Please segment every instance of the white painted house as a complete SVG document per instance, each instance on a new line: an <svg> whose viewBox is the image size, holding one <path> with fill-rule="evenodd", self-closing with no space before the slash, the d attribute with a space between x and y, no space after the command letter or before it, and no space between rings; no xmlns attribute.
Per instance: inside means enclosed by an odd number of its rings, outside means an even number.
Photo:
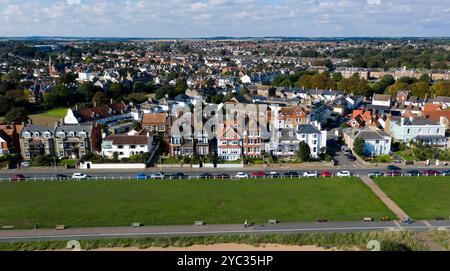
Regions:
<svg viewBox="0 0 450 271"><path fill-rule="evenodd" d="M372 105L378 106L382 106L391 107L392 103L392 97L391 95L381 94L375 94L373 97L372 101Z"/></svg>
<svg viewBox="0 0 450 271"><path fill-rule="evenodd" d="M357 129L355 130L351 128L344 131L344 140L349 147L353 149L354 145L354 141L358 138L364 140L364 155L369 156L378 156L387 155L391 153L392 138L387 134L385 132L374 127L367 127L363 129Z"/></svg>
<svg viewBox="0 0 450 271"><path fill-rule="evenodd" d="M126 135L110 135L103 139L101 152L103 156L108 157L113 157L116 152L119 159L128 158L133 155L148 153L151 151L153 138L150 134L146 135L132 135L134 136Z"/></svg>

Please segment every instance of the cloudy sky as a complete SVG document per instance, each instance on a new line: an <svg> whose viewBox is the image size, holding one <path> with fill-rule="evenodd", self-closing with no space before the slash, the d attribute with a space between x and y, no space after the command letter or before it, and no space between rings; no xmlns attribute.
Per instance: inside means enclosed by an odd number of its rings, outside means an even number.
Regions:
<svg viewBox="0 0 450 271"><path fill-rule="evenodd" d="M0 36L84 36L123 37L200 37L223 36L361 36L450 36L450 0L145 0L0 0Z"/></svg>

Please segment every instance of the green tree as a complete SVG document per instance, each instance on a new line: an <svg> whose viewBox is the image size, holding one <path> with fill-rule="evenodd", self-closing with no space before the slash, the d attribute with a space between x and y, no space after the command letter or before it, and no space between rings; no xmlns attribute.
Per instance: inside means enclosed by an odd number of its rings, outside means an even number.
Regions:
<svg viewBox="0 0 450 271"><path fill-rule="evenodd" d="M439 81L435 83L432 87L432 89L435 95L438 96L450 96L450 82L449 80L445 80L443 81Z"/></svg>
<svg viewBox="0 0 450 271"><path fill-rule="evenodd" d="M115 99L117 99L123 96L123 87L121 83L112 83L109 88L108 91L108 97Z"/></svg>
<svg viewBox="0 0 450 271"><path fill-rule="evenodd" d="M24 122L28 120L28 113L26 109L22 107L14 107L6 113L5 117L5 121L9 124L16 123L20 123Z"/></svg>
<svg viewBox="0 0 450 271"><path fill-rule="evenodd" d="M424 98L428 96L430 91L430 87L427 81L419 81L417 82L412 84L412 88L411 86L412 91L412 95L416 96L420 98Z"/></svg>
<svg viewBox="0 0 450 271"><path fill-rule="evenodd" d="M9 111L11 107L9 101L5 96L1 95L0 96L0 115L4 115L5 114Z"/></svg>
<svg viewBox="0 0 450 271"><path fill-rule="evenodd" d="M354 142L353 147L354 152L360 156L363 156L364 154L364 147L365 141L363 139L357 138L356 138Z"/></svg>
<svg viewBox="0 0 450 271"><path fill-rule="evenodd" d="M386 93L396 96L399 91L404 91L412 89L410 88L412 87L408 84L403 82L399 82L399 81L387 88Z"/></svg>
<svg viewBox="0 0 450 271"><path fill-rule="evenodd" d="M368 97L373 95L372 90L369 86L367 80L363 79L365 78L360 78L359 74L357 73L352 76L352 77L345 79L341 80L341 81L338 85L338 90L356 95L362 95Z"/></svg>
<svg viewBox="0 0 450 271"><path fill-rule="evenodd" d="M108 100L104 93L102 91L98 91L100 92L95 93L92 99L92 103L97 105L98 106L103 105L108 103Z"/></svg>
<svg viewBox="0 0 450 271"><path fill-rule="evenodd" d="M308 144L302 141L302 142L299 143L298 158L301 162L306 162L310 160L311 156L311 152L310 148Z"/></svg>

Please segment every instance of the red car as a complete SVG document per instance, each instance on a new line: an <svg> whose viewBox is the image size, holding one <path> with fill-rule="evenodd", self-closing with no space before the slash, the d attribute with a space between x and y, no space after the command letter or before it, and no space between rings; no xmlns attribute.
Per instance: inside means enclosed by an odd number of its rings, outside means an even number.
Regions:
<svg viewBox="0 0 450 271"><path fill-rule="evenodd" d="M251 176L254 178L261 178L265 177L265 173L261 171L256 171L258 172L253 172Z"/></svg>
<svg viewBox="0 0 450 271"><path fill-rule="evenodd" d="M427 170L423 172L423 175L427 176L431 176L440 175L442 174L438 171L434 170Z"/></svg>
<svg viewBox="0 0 450 271"><path fill-rule="evenodd" d="M330 172L325 170L323 172L322 170L321 176L324 177L331 177L334 175Z"/></svg>
<svg viewBox="0 0 450 271"><path fill-rule="evenodd" d="M21 181L26 180L26 177L24 175L20 174L17 174L13 176L9 179L12 181Z"/></svg>
<svg viewBox="0 0 450 271"><path fill-rule="evenodd" d="M401 176L402 174L401 172L397 171L389 171L391 172L387 172L386 175L387 176L393 177L396 176Z"/></svg>

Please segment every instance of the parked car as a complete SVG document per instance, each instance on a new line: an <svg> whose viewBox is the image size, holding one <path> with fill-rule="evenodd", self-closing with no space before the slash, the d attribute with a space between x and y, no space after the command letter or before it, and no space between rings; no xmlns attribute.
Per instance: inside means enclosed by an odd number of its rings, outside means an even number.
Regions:
<svg viewBox="0 0 450 271"><path fill-rule="evenodd" d="M24 175L20 174L15 174L17 175L13 175L10 179L12 181L21 181L26 180L26 177Z"/></svg>
<svg viewBox="0 0 450 271"><path fill-rule="evenodd" d="M157 173L153 173L150 175L150 179L164 179L165 175L161 172L155 172Z"/></svg>
<svg viewBox="0 0 450 271"><path fill-rule="evenodd" d="M70 178L66 175L62 174L57 174L56 177L57 180L66 180Z"/></svg>
<svg viewBox="0 0 450 271"><path fill-rule="evenodd" d="M371 178L380 177L384 175L383 173L379 172L371 172L367 175Z"/></svg>
<svg viewBox="0 0 450 271"><path fill-rule="evenodd" d="M198 176L201 178L204 179L211 179L215 177L210 173L204 173Z"/></svg>
<svg viewBox="0 0 450 271"><path fill-rule="evenodd" d="M393 165L389 165L388 167L387 165L387 170L390 171L399 171L403 170L399 167Z"/></svg>
<svg viewBox="0 0 450 271"><path fill-rule="evenodd" d="M414 223L415 221L408 217L404 217L406 218L401 219L400 223L401 221L401 223L410 224Z"/></svg>
<svg viewBox="0 0 450 271"><path fill-rule="evenodd" d="M447 170L442 172L442 176L450 176L450 170Z"/></svg>
<svg viewBox="0 0 450 271"><path fill-rule="evenodd" d="M215 178L220 179L226 179L230 178L230 175L229 175L225 173L221 173L223 174L219 174L215 176Z"/></svg>
<svg viewBox="0 0 450 271"><path fill-rule="evenodd" d="M22 167L29 167L33 164L29 161L24 161L19 165Z"/></svg>
<svg viewBox="0 0 450 271"><path fill-rule="evenodd" d="M173 179L183 179L188 177L183 173L179 172L174 174L171 176Z"/></svg>
<svg viewBox="0 0 450 271"><path fill-rule="evenodd" d="M386 173L386 176L394 177L395 176L402 176L402 173L398 171L390 171Z"/></svg>
<svg viewBox="0 0 450 271"><path fill-rule="evenodd" d="M323 172L322 170L321 176L324 177L331 177L334 175L330 172L325 170Z"/></svg>
<svg viewBox="0 0 450 271"><path fill-rule="evenodd" d="M265 176L269 177L267 178L281 178L282 176L282 174L275 172L271 172Z"/></svg>
<svg viewBox="0 0 450 271"><path fill-rule="evenodd" d="M318 176L317 172L316 172L306 171L308 172L305 172L304 171L303 176L308 178L311 177L318 177Z"/></svg>
<svg viewBox="0 0 450 271"><path fill-rule="evenodd" d="M300 177L299 173L292 171L291 172L287 172L283 174L284 177L291 178L296 178Z"/></svg>
<svg viewBox="0 0 450 271"><path fill-rule="evenodd" d="M147 179L147 175L144 173L137 173L135 176L136 179L139 180L145 180Z"/></svg>
<svg viewBox="0 0 450 271"><path fill-rule="evenodd" d="M337 173L336 176L339 177L351 177L351 173L348 171L341 171Z"/></svg>
<svg viewBox="0 0 450 271"><path fill-rule="evenodd" d="M265 172L261 171L256 171L258 172L253 172L251 176L254 178L264 178L266 176Z"/></svg>
<svg viewBox="0 0 450 271"><path fill-rule="evenodd" d="M72 179L79 180L84 180L88 178L88 176L86 174L82 173L75 173L72 175Z"/></svg>
<svg viewBox="0 0 450 271"><path fill-rule="evenodd" d="M356 161L356 157L352 155L348 155L347 158L351 161Z"/></svg>
<svg viewBox="0 0 450 271"><path fill-rule="evenodd" d="M411 170L407 172L408 175L415 176L421 176L422 174L420 171L416 170Z"/></svg>
<svg viewBox="0 0 450 271"><path fill-rule="evenodd" d="M439 171L435 170L425 170L423 173L423 175L428 176L437 176L442 174Z"/></svg>
<svg viewBox="0 0 450 271"><path fill-rule="evenodd" d="M237 173L235 176L235 178L240 179L250 178L249 177L249 175L245 173L241 172Z"/></svg>

